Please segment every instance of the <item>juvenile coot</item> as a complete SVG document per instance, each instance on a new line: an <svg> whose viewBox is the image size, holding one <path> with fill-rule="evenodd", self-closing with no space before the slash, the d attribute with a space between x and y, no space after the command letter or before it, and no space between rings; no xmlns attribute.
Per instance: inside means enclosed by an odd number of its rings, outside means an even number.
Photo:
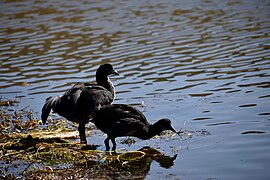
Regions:
<svg viewBox="0 0 270 180"><path fill-rule="evenodd" d="M106 151L109 151L110 147L109 146L109 139L113 144L112 150L116 150L116 145L115 138L123 136L133 136L145 140L149 139L165 130L170 130L176 132L171 125L171 121L168 119L162 119L153 124L149 124L146 118L140 111L133 107L129 105L121 104L113 104L104 106L99 110L95 112L93 117L91 121L95 124L97 128L107 134L107 137L104 142L106 147Z"/></svg>
<svg viewBox="0 0 270 180"><path fill-rule="evenodd" d="M81 143L87 143L85 133L85 125L90 119L95 111L102 107L102 106L107 105L112 103L115 97L115 89L108 76L112 74L119 75L117 71L116 72L111 64L103 64L97 69L96 74L96 80L97 84L80 83L82 82L77 83L70 89L61 96L52 97L48 97L42 109L42 116L41 114L43 124L45 124L51 109L56 113L64 117L70 121L80 123L78 128L80 136Z"/></svg>

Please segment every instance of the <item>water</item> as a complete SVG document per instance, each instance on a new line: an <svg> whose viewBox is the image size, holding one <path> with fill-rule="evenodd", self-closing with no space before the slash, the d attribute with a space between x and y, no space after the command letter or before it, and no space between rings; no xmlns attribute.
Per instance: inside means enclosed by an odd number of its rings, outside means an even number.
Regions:
<svg viewBox="0 0 270 180"><path fill-rule="evenodd" d="M17 108L29 107L39 112L45 100L49 96L61 94L77 81L93 82L96 68L103 63L112 63L122 76L111 78L117 90L116 103L125 103L139 105L143 100L147 107L140 108L151 122L164 117L170 118L176 130L182 128L195 131L194 136L183 141L175 137L143 141L139 140L130 146L119 143L118 148L125 148L135 150L147 145L162 151L169 155L179 154L170 168L163 168L156 162L152 162L151 167L145 175L147 179L159 178L164 179L170 178L199 179L215 178L220 179L269 179L270 151L270 114L270 78L270 20L270 1L214 1L210 0L200 1L195 0L189 1L96 1L19 0L15 1L7 0L0 2L0 57L1 61L0 78L0 96L4 99L19 98L21 102ZM103 144L104 135L100 133L88 138L89 143Z"/></svg>

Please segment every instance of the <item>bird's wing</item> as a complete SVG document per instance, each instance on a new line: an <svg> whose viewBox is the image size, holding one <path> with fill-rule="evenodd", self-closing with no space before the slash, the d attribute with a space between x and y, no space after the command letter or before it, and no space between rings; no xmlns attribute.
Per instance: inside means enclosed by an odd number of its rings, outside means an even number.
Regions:
<svg viewBox="0 0 270 180"><path fill-rule="evenodd" d="M84 83L77 83L72 86L74 87L72 87L67 91L66 91L62 97L62 99L65 99L65 103L67 103L71 105L75 105L81 94L81 93L85 87Z"/></svg>
<svg viewBox="0 0 270 180"><path fill-rule="evenodd" d="M143 114L142 112L141 112L137 109L129 105L122 104L117 105L119 104L115 105L116 107L116 111L118 112L118 116L121 118L131 118L135 119L141 123L145 124L146 125L150 124L148 123L146 118Z"/></svg>
<svg viewBox="0 0 270 180"><path fill-rule="evenodd" d="M95 108L92 110L96 110L98 109L104 105L111 104L113 100L113 95L108 90L101 86L97 85L84 85L84 87L81 91L78 97L77 96L76 106L83 107L91 107Z"/></svg>
<svg viewBox="0 0 270 180"><path fill-rule="evenodd" d="M76 83L57 100L57 104L55 102L51 108L56 113L72 121L76 121L79 119L77 118L84 119L89 119L89 116L91 116L93 112L97 110L104 105L110 104L113 100L112 94L103 87L95 84L77 83Z"/></svg>
<svg viewBox="0 0 270 180"><path fill-rule="evenodd" d="M77 100L78 100L80 96L82 91L83 91L84 87L83 83L76 83L61 96L52 98L48 98L45 104L47 106L44 106L44 110L49 109L45 107L50 107L47 105L51 105L51 109L56 113L67 118L69 114L74 108L76 106Z"/></svg>
<svg viewBox="0 0 270 180"><path fill-rule="evenodd" d="M66 103L76 106L79 104L83 103L84 104L86 103L87 105L86 101L96 102L96 100L98 104L108 104L111 100L111 94L103 87L95 84L83 83L79 83L81 82L74 84L72 88L71 88L62 96Z"/></svg>

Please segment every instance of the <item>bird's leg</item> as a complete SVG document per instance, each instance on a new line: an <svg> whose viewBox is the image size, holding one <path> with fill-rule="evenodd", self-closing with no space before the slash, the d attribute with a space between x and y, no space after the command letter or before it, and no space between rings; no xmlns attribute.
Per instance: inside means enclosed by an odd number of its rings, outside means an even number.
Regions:
<svg viewBox="0 0 270 180"><path fill-rule="evenodd" d="M79 123L78 132L79 130L80 139L81 143L86 144L87 144L87 142L85 132L85 123Z"/></svg>
<svg viewBox="0 0 270 180"><path fill-rule="evenodd" d="M106 151L109 151L110 149L109 143L110 137L108 136L104 141L104 143L106 147Z"/></svg>
<svg viewBox="0 0 270 180"><path fill-rule="evenodd" d="M116 149L116 144L114 136L112 139L111 137L111 141L113 145L112 150L115 151Z"/></svg>
<svg viewBox="0 0 270 180"><path fill-rule="evenodd" d="M109 151L110 149L109 143L110 137L107 137L104 141L106 147L106 151Z"/></svg>

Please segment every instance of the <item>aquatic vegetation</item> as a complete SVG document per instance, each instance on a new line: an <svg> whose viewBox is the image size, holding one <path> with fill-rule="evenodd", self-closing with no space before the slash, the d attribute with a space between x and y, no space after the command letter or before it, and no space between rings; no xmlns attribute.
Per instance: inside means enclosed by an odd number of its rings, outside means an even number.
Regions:
<svg viewBox="0 0 270 180"><path fill-rule="evenodd" d="M69 174L79 173L79 171L88 171L92 170L95 171L95 175L90 177L101 177L106 173L111 171L125 174L129 172L142 176L146 175L150 167L151 162L155 160L159 162L165 159L166 163L164 164L172 164L176 157L168 157L156 150L146 147L136 151L129 151L118 154L109 154L103 151L96 150L97 147L85 148L86 145L72 143L67 140L65 140L58 138L40 138L29 135L23 135L14 133L13 135L3 137L7 140L5 143L0 143L1 170L5 166L9 168L1 172L5 178L6 173L10 171L14 173L10 168L17 169L10 165L14 162L19 161L27 163L27 166L15 175L26 177L33 176L34 174L38 175L42 174L43 177L51 177L57 175L63 177ZM80 177L81 173L76 175Z"/></svg>
<svg viewBox="0 0 270 180"><path fill-rule="evenodd" d="M34 112L25 109L17 110L0 109L0 178L11 179L18 177L24 179L35 178L39 177L41 179L62 178L71 176L75 178L113 178L111 177L141 178L145 177L150 168L151 162L155 160L163 167L167 168L173 165L173 161L176 159L176 155L172 157L166 156L161 152L149 147L145 147L135 151L128 151L124 150L119 153L111 153L97 150L98 145L85 145L72 142L70 139L78 138L78 134L76 124L73 124L63 119L52 118L49 126L45 126L41 125L41 120L36 116ZM121 143L129 144L136 143L134 139L127 138ZM93 133L93 127L88 127L89 134Z"/></svg>
<svg viewBox="0 0 270 180"><path fill-rule="evenodd" d="M119 143L124 144L128 144L130 147L130 145L135 143L136 141L134 138L128 137L119 141L121 142Z"/></svg>
<svg viewBox="0 0 270 180"><path fill-rule="evenodd" d="M3 100L5 101L0 101L0 106L12 106L16 104L17 102L18 104L18 100Z"/></svg>

